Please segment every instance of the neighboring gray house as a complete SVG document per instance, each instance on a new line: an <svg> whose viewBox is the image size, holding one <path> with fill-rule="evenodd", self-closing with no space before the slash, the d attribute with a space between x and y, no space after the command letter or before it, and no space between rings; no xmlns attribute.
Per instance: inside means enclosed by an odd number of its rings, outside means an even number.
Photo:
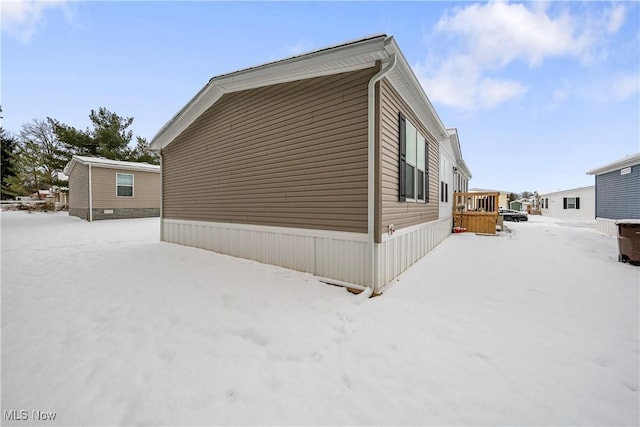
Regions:
<svg viewBox="0 0 640 427"><path fill-rule="evenodd" d="M163 196L161 214L161 239L310 273L330 283L378 292L452 233L452 218L439 219L440 181L440 142L451 138L393 37L378 35L212 78L154 137L150 146L161 151Z"/></svg>
<svg viewBox="0 0 640 427"><path fill-rule="evenodd" d="M597 231L614 236L618 234L614 221L622 219L640 219L640 153L638 153L586 172L590 175L595 175L595 214Z"/></svg>
<svg viewBox="0 0 640 427"><path fill-rule="evenodd" d="M64 173L69 176L69 215L76 216L89 221L104 219L133 218L144 217L156 217L160 215L160 166L142 163L118 161L95 157L73 156L71 161L65 166Z"/></svg>

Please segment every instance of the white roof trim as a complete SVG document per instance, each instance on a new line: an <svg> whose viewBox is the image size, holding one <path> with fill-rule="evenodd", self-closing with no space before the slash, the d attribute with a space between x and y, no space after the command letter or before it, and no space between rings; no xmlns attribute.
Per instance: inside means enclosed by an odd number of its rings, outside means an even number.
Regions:
<svg viewBox="0 0 640 427"><path fill-rule="evenodd" d="M167 122L153 138L150 144L153 149L161 149L167 146L201 115L221 98L224 94L282 83L347 72L374 67L377 61L387 62L391 54L395 54L398 59L398 64L386 77L419 117L423 119L427 127L436 139L443 140L449 136L445 128L419 82L393 38L382 34L266 64L212 78L174 117Z"/></svg>
<svg viewBox="0 0 640 427"><path fill-rule="evenodd" d="M492 189L472 188L467 191L472 192L495 192L503 194L508 194L512 192L508 191Z"/></svg>
<svg viewBox="0 0 640 427"><path fill-rule="evenodd" d="M450 137L452 144L451 144L454 151L454 154L459 171L463 175L468 179L472 179L472 174L470 170L466 164L462 156L461 146L460 144L459 137L456 127L451 129L446 129Z"/></svg>
<svg viewBox="0 0 640 427"><path fill-rule="evenodd" d="M107 168L139 171L160 173L160 166L144 163L120 161L97 157L80 156L74 155L64 168L64 174L68 176L70 175L76 163L86 165L90 165L98 167Z"/></svg>
<svg viewBox="0 0 640 427"><path fill-rule="evenodd" d="M631 155L613 162L597 168L586 172L589 175L598 175L618 170L627 167L635 165L640 164L640 153L636 153L638 154Z"/></svg>
<svg viewBox="0 0 640 427"><path fill-rule="evenodd" d="M558 193L571 193L576 192L582 190L588 190L593 189L595 192L595 185L591 185L591 186L578 187L570 189L562 190L558 190L540 193L539 194L540 197L554 195Z"/></svg>

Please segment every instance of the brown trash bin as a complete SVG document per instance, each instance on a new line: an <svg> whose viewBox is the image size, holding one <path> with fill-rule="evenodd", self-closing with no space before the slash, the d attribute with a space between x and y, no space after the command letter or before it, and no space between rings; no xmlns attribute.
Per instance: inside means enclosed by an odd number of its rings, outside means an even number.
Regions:
<svg viewBox="0 0 640 427"><path fill-rule="evenodd" d="M627 262L634 265L640 265L640 220L620 220L615 222L618 228L618 247L619 249L618 262Z"/></svg>

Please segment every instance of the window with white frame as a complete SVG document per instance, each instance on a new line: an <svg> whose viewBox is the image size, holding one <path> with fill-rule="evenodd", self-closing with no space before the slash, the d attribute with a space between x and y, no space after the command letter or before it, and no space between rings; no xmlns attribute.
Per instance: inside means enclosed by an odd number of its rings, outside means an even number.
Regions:
<svg viewBox="0 0 640 427"><path fill-rule="evenodd" d="M134 185L134 174L128 174L116 173L116 193L117 197L133 197L134 193L133 191Z"/></svg>
<svg viewBox="0 0 640 427"><path fill-rule="evenodd" d="M566 209L580 209L580 198L578 197L566 197L564 198L563 199L563 208Z"/></svg>
<svg viewBox="0 0 640 427"><path fill-rule="evenodd" d="M428 142L406 118L401 112L399 115L400 137L399 194L399 201L404 201L429 202L428 191Z"/></svg>

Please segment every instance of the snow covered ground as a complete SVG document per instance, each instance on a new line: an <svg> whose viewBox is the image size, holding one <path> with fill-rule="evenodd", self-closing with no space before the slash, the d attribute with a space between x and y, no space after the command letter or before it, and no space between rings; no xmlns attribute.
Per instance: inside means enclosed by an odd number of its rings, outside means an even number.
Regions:
<svg viewBox="0 0 640 427"><path fill-rule="evenodd" d="M345 289L321 284L309 275L192 248L158 242L159 219L112 220L90 223L59 213L2 212L2 393L3 425L381 425L639 425L639 296L640 268L617 262L617 240L594 232L593 224L568 224L533 215L528 223L506 224L513 231L496 237L454 234L403 275L382 297L368 299L350 294ZM56 413L53 421L33 420L39 411Z"/></svg>

